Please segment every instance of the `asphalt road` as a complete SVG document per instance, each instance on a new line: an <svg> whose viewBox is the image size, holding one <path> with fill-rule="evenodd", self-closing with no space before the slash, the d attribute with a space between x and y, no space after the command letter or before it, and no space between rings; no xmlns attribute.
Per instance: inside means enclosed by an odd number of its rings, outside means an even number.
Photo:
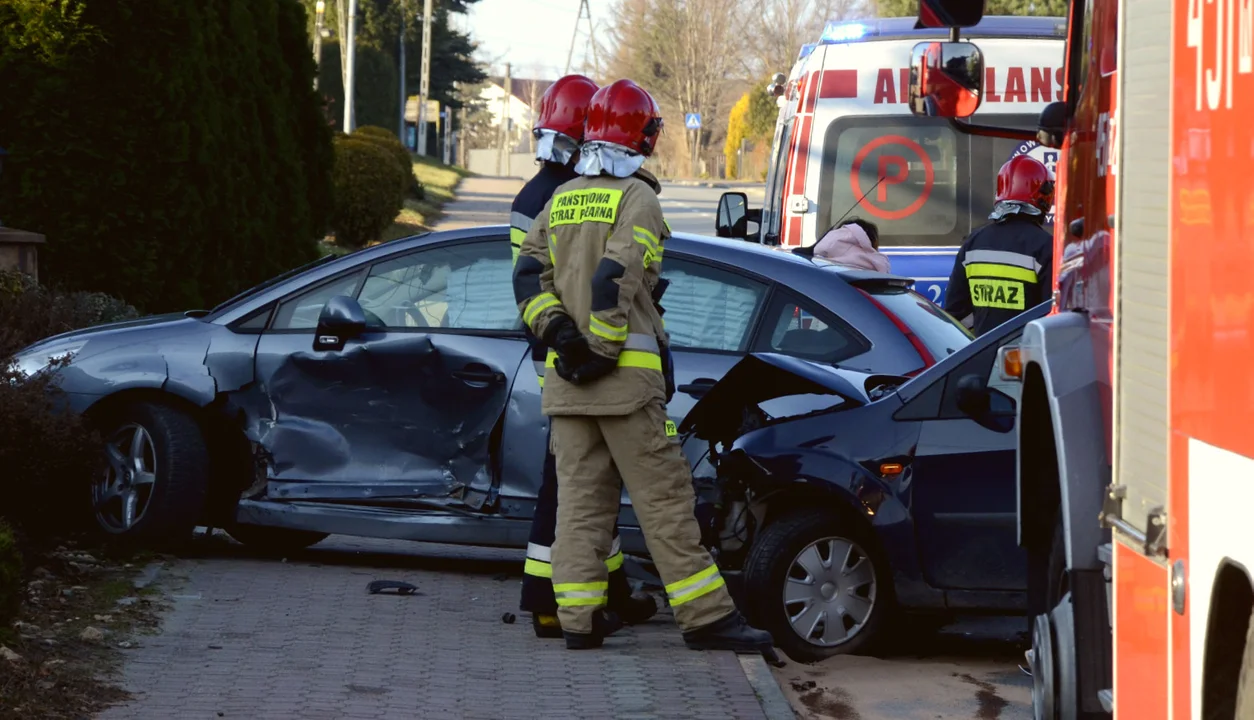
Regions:
<svg viewBox="0 0 1254 720"><path fill-rule="evenodd" d="M664 183L660 198L665 216L673 231L709 235L714 234L716 212L719 199L724 192L735 191L745 192L749 199L750 207L760 207L764 196L764 185L744 186L731 186L723 188L679 185L671 183Z"/></svg>

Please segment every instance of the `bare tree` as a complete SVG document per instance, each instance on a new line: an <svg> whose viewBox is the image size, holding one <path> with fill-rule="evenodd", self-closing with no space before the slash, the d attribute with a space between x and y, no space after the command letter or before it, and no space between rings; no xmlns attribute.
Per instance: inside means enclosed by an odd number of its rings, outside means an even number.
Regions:
<svg viewBox="0 0 1254 720"><path fill-rule="evenodd" d="M762 31L753 33L752 51L747 57L744 69L746 77L756 81L777 72L787 73L795 62L802 46L818 40L827 21L865 17L875 14L869 0L749 0L751 21Z"/></svg>
<svg viewBox="0 0 1254 720"><path fill-rule="evenodd" d="M711 135L717 135L730 105L727 81L736 77L743 66L746 43L743 25L746 0L621 0L614 8L607 33L609 74L614 77L631 77L652 93L662 106L668 121L668 134L682 139L686 157L693 154L691 139L682 122L685 113L702 113L703 122L700 145L705 145Z"/></svg>

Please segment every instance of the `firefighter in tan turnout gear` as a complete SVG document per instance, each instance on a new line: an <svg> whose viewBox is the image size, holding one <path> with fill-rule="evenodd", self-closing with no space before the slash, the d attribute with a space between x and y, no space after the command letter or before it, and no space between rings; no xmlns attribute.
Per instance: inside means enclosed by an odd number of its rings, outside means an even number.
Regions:
<svg viewBox="0 0 1254 720"><path fill-rule="evenodd" d="M619 509L621 475L688 647L770 652L770 634L749 627L734 605L716 565L700 545L690 470L667 416L661 351L667 339L651 294L658 283L667 232L658 198L658 180L641 168L663 125L653 97L631 81L621 80L596 92L589 107L577 178L560 186L525 238L514 274L515 293L526 325L549 347L542 406L550 421L558 478L558 522L552 553L553 588L568 649L599 648L604 638L622 626L618 617L607 609L607 558Z"/></svg>

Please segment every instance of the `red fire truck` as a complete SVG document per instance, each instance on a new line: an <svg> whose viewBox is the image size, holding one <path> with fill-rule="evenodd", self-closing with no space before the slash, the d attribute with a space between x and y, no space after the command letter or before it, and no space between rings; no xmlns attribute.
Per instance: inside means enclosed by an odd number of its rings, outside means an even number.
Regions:
<svg viewBox="0 0 1254 720"><path fill-rule="evenodd" d="M1044 108L1035 134L948 118L959 132L1036 140L1063 153L1057 165L1054 310L1026 327L1021 345L1001 357L1003 376L1020 379L1018 507L1019 538L1029 557L1035 710L1038 718L1114 717L1122 720L1254 718L1254 582L1254 530L1245 511L1254 510L1254 375L1244 364L1254 357L1254 286L1247 275L1254 266L1254 0L1070 0L1064 98ZM912 112L932 116L970 114L971 103L956 93L983 94L980 48L960 41L962 29L978 23L983 0L922 0L919 25L950 28L950 42L919 43L914 50L910 95Z"/></svg>

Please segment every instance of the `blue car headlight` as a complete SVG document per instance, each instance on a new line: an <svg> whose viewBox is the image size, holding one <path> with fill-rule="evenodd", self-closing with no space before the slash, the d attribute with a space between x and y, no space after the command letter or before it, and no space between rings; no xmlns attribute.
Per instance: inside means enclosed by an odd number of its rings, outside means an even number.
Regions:
<svg viewBox="0 0 1254 720"><path fill-rule="evenodd" d="M78 341L76 342L56 344L45 348L23 351L14 356L13 361L14 367L22 378L29 378L45 370L56 361L64 359L71 359L85 345L87 341Z"/></svg>

